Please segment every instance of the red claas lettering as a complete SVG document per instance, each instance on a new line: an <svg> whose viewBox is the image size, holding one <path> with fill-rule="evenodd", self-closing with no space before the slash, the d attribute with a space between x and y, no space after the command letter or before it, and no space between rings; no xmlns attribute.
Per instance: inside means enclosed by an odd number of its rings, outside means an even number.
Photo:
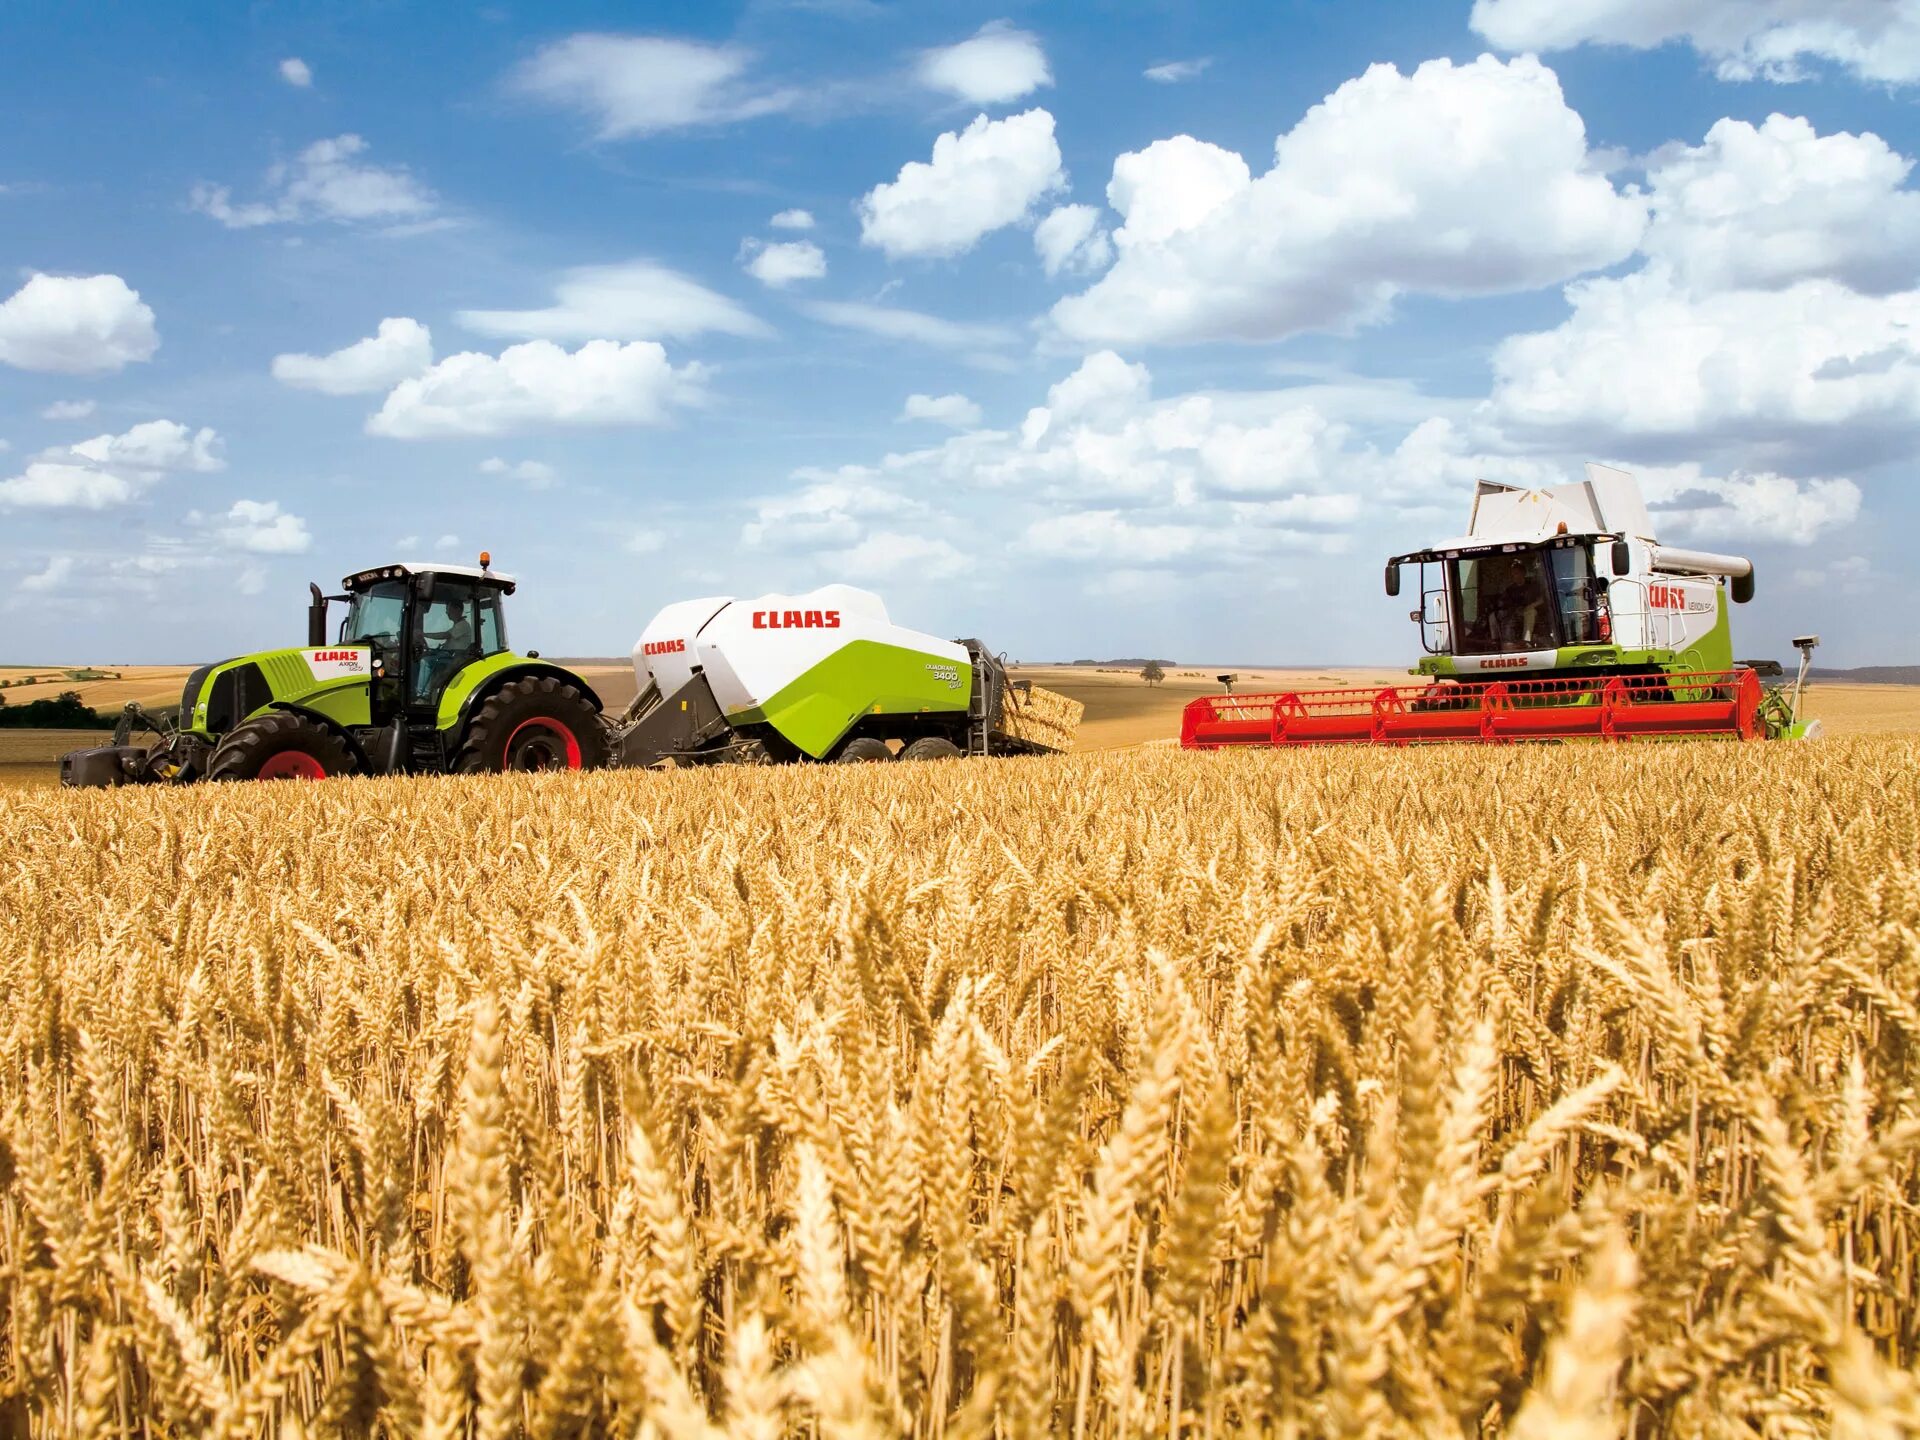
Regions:
<svg viewBox="0 0 1920 1440"><path fill-rule="evenodd" d="M757 610L752 613L752 629L841 628L841 612L837 610Z"/></svg>

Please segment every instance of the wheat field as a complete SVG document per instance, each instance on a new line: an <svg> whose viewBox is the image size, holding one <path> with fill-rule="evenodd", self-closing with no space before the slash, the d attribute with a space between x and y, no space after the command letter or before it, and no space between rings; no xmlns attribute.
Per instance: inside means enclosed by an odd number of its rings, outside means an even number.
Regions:
<svg viewBox="0 0 1920 1440"><path fill-rule="evenodd" d="M1919 1433L1920 739L1866 738L1813 744L1126 755L940 764L0 794L0 1432L25 1435L850 1436L1891 1436Z"/></svg>

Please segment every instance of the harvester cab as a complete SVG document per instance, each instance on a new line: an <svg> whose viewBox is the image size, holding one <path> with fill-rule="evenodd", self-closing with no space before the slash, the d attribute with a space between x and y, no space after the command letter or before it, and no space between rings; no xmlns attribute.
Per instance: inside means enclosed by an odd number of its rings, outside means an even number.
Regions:
<svg viewBox="0 0 1920 1440"><path fill-rule="evenodd" d="M1195 700L1183 719L1182 741L1192 749L1237 744L1377 743L1705 735L1778 738L1816 733L1799 719L1799 687L1763 689L1756 665L1735 662L1728 607L1752 599L1755 567L1744 557L1663 545L1632 475L1591 463L1582 482L1539 490L1479 481L1466 534L1388 560L1385 593L1398 597L1412 577L1423 654L1411 672L1423 683L1377 690L1328 690Z"/></svg>
<svg viewBox="0 0 1920 1440"><path fill-rule="evenodd" d="M347 575L337 596L311 586L305 647L254 653L202 667L188 676L176 720L162 721L130 707L113 745L73 752L62 759L63 783L80 786L215 779L320 778L342 774L586 768L603 764L609 753L593 689L571 672L508 647L503 600L515 590L513 577L495 572L485 551L478 566L395 563ZM141 747L127 743L135 725L156 731L158 742ZM330 606L345 605L337 627L330 626Z"/></svg>

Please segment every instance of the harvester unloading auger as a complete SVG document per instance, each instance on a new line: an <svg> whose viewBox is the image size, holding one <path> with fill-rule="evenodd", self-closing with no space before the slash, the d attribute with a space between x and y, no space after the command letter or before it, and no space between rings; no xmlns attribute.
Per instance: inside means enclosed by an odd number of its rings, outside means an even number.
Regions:
<svg viewBox="0 0 1920 1440"><path fill-rule="evenodd" d="M1386 594L1400 595L1406 569L1418 566L1420 605L1409 616L1421 629L1424 650L1413 685L1206 696L1187 705L1180 743L1190 749L1347 743L1492 742L1702 736L1748 739L1811 737L1819 724L1798 718L1799 697L1817 635L1797 638L1801 669L1793 686L1763 687L1761 675L1780 675L1778 663L1734 661L1727 602L1744 603L1754 594L1754 569L1747 558L1661 545L1633 476L1608 467L1588 464L1585 482L1537 491L1480 481L1466 535L1387 561Z"/></svg>

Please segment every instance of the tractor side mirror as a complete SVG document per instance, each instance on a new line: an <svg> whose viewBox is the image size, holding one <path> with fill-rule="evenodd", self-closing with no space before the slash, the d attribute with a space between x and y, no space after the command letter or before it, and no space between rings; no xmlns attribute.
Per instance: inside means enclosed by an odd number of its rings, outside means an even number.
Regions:
<svg viewBox="0 0 1920 1440"><path fill-rule="evenodd" d="M1399 595L1401 586L1400 568L1398 564L1389 562L1385 569L1385 590L1388 597L1395 597Z"/></svg>
<svg viewBox="0 0 1920 1440"><path fill-rule="evenodd" d="M423 605L432 602L435 590L435 576L430 573L416 576L414 589L417 600Z"/></svg>
<svg viewBox="0 0 1920 1440"><path fill-rule="evenodd" d="M1631 547L1625 539L1617 539L1612 542L1611 551L1611 569L1614 577L1624 577L1631 572Z"/></svg>

